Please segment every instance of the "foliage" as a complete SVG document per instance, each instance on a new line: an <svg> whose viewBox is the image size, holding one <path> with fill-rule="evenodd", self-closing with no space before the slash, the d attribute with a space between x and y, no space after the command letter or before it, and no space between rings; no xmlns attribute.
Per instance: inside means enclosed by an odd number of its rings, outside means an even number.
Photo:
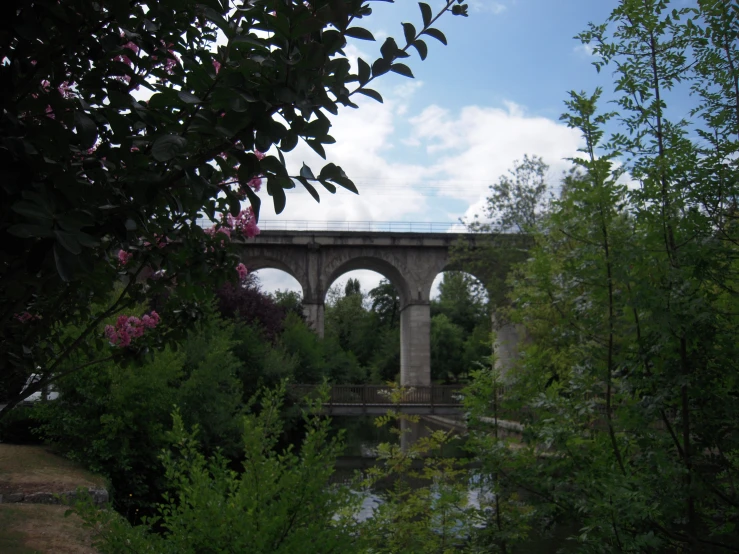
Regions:
<svg viewBox="0 0 739 554"><path fill-rule="evenodd" d="M392 327L399 319L400 303L398 291L391 282L386 279L382 279L377 287L370 290L368 294L371 300L371 310L377 313L382 323Z"/></svg>
<svg viewBox="0 0 739 554"><path fill-rule="evenodd" d="M280 452L275 448L282 431L279 415L284 388L264 394L257 402L264 407L259 414L249 414L244 419L242 436L244 459L240 472L230 470L222 456L207 458L198 449L197 429L187 432L179 413L174 414L174 427L169 437L173 447L162 456L167 478L174 491L159 508L159 517L133 528L121 519L82 505L77 510L88 524L100 530L98 549L105 553L132 552L178 553L234 552L275 553L341 553L354 551L346 518L336 518L336 514L347 509L352 501L346 491L328 486L335 459L341 449L340 439L329 439L328 420L315 415L320 409L320 401L312 405L305 417L307 432L298 452L290 448ZM161 527L163 534L154 533L153 524Z"/></svg>
<svg viewBox="0 0 739 554"><path fill-rule="evenodd" d="M155 353L141 363L123 364L112 362L84 368L59 384L59 399L36 406L36 417L40 423L40 430L45 439L54 442L61 452L110 480L117 509L133 518L137 509L145 509L160 497L164 489L164 476L157 461L158 452L168 444L166 435L173 406L181 406L187 425L198 425L201 448L210 453L218 449L231 456L236 453L238 418L243 406L242 390L237 376L242 365L231 351L233 344L233 328L212 316L190 332L185 346L175 353L170 347Z"/></svg>
<svg viewBox="0 0 739 554"><path fill-rule="evenodd" d="M273 340L280 334L286 313L270 296L261 292L258 281L252 278L243 283L235 284L230 282L226 283L217 290L218 304L220 312L224 317L233 318L248 325L255 325L261 328L268 339Z"/></svg>
<svg viewBox="0 0 739 554"><path fill-rule="evenodd" d="M597 69L615 66L618 113L598 113L599 94L571 93L563 120L583 133L582 155L573 161L580 169L542 223L529 259L513 274L510 317L530 329L534 344L525 348L517 372L520 377L497 407L480 394L475 405L489 417L492 407L525 419L524 446L515 449L499 444L480 445L479 456L497 478L504 499L517 490L530 491L526 502L538 524L575 529L568 534L583 552L717 552L738 551L736 478L737 424L737 282L735 209L739 123L739 94L736 64L739 12L732 4L708 1L674 9L665 1L630 2L621 1L605 24L591 26L579 38L593 45ZM670 120L670 101L688 85L694 92L691 119ZM604 127L615 117L623 129L604 142ZM518 513L508 508L511 524L507 529L515 539ZM625 167L638 186L625 187L621 178Z"/></svg>
<svg viewBox="0 0 739 554"><path fill-rule="evenodd" d="M446 271L443 275L439 288L439 297L431 302L431 366L432 378L436 380L457 380L490 354L490 342L491 323L487 294L479 281L465 273L454 271Z"/></svg>
<svg viewBox="0 0 739 554"><path fill-rule="evenodd" d="M286 191L299 184L318 200L317 184L333 193L338 186L357 192L353 183L339 166L329 163L316 173L304 164L297 175L289 175L284 157L301 140L325 158L324 145L333 143L329 114L337 114L340 106L357 107L353 100L359 93L382 102L380 94L367 85L389 71L412 78L412 70L398 60L409 57L412 47L424 59L428 49L422 37L429 36L446 43L443 33L433 26L444 13L467 16L467 5L447 0L435 15L427 4L421 3L422 26L403 23L404 41L387 37L375 62L360 60L355 74L344 51L348 38L375 40L371 33L355 23L371 14L370 4L361 0L150 1L102 2L43 0L31 3L11 0L2 4L3 31L0 35L0 79L4 84L0 100L0 307L0 372L9 379L4 392L12 395L4 414L23 398L12 394L28 374L42 372L43 378L25 393L31 394L62 377L57 370L75 351L100 349L97 324L138 304L145 296L166 295L170 304L161 314L167 340L181 339L189 324L200 317L212 282L221 282L238 267L233 245L257 233L260 198L257 193L264 181L278 213L285 209ZM105 304L117 282L127 283L113 302ZM76 337L63 336L72 326L78 329ZM208 232L199 222L203 218L213 226ZM123 358L131 349L122 349L116 355Z"/></svg>
<svg viewBox="0 0 739 554"><path fill-rule="evenodd" d="M368 470L364 483L366 487L383 486L382 500L374 510L372 516L357 526L360 543L364 541L363 552L395 554L449 553L469 551L464 547L475 523L474 509L468 504L466 470L462 467L465 461L440 456L442 447L453 439L451 432L435 431L420 437L413 437L413 431L422 425L419 417L390 410L386 416L379 417L374 421L378 427L389 426L398 441L381 444L378 449L379 464ZM391 390L391 398L399 403L404 391L400 386Z"/></svg>
<svg viewBox="0 0 739 554"><path fill-rule="evenodd" d="M302 299L302 295L298 292L286 290L287 291L277 290L272 295L273 300L277 306L283 309L287 312L291 311L299 315L303 315Z"/></svg>
<svg viewBox="0 0 739 554"><path fill-rule="evenodd" d="M492 221L485 223L476 219L468 225L475 231L528 233L534 231L539 220L546 214L552 193L547 177L549 167L540 157L524 155L523 162L515 161L513 170L509 170L508 175L501 175L496 183L490 186L491 195L487 198L483 214Z"/></svg>

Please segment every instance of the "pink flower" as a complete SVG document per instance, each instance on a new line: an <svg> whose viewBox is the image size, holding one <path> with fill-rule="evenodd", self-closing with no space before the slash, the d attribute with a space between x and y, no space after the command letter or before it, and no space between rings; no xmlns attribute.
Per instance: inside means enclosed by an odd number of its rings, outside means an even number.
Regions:
<svg viewBox="0 0 739 554"><path fill-rule="evenodd" d="M36 317L26 311L21 314L16 314L16 319L23 323L26 323L31 320L36 319Z"/></svg>
<svg viewBox="0 0 739 554"><path fill-rule="evenodd" d="M212 62L216 74L218 74L221 67L221 63L215 59L213 59Z"/></svg>
<svg viewBox="0 0 739 554"><path fill-rule="evenodd" d="M262 179L259 177L255 177L251 179L250 179L248 183L247 183L249 187L251 187L254 191L258 192L260 190L262 183Z"/></svg>
<svg viewBox="0 0 739 554"><path fill-rule="evenodd" d="M125 266L130 260L133 256L133 254L121 249L118 253L118 257L119 263L121 266Z"/></svg>
<svg viewBox="0 0 739 554"><path fill-rule="evenodd" d="M257 226L253 211L250 205L247 209L243 210L235 217L230 214L226 215L226 219L224 226L229 227L248 238L252 238L261 232Z"/></svg>
<svg viewBox="0 0 739 554"><path fill-rule="evenodd" d="M45 110L47 118L48 117L52 119L55 119L55 115L53 111L53 108L49 105L48 104Z"/></svg>
<svg viewBox="0 0 739 554"><path fill-rule="evenodd" d="M74 93L71 89L72 84L67 81L63 81L59 86L57 90L63 98L68 99L73 97Z"/></svg>
<svg viewBox="0 0 739 554"><path fill-rule="evenodd" d="M130 50L135 54L138 54L139 50L139 46L134 43L130 41L124 45L123 44L123 48L126 48Z"/></svg>
<svg viewBox="0 0 739 554"><path fill-rule="evenodd" d="M133 339L139 338L143 336L146 329L153 329L160 322L160 317L154 310L141 318L133 316L120 315L117 319L115 325L106 325L104 332L105 336L113 346L117 346L123 348L130 345Z"/></svg>
<svg viewBox="0 0 739 554"><path fill-rule="evenodd" d="M248 274L248 270L247 269L243 263L239 263L236 268L238 274L241 281L245 280Z"/></svg>
<svg viewBox="0 0 739 554"><path fill-rule="evenodd" d="M258 150L254 150L254 153L256 157L260 160L261 160L265 157L265 153L262 152Z"/></svg>

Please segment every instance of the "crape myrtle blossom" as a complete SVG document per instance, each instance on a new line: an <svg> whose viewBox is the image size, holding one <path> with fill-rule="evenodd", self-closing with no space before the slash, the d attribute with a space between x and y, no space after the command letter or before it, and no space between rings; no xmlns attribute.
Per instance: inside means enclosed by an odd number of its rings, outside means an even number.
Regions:
<svg viewBox="0 0 739 554"><path fill-rule="evenodd" d="M152 329L158 325L160 321L160 317L156 311L153 311L148 314L140 318L133 316L120 315L116 321L115 325L106 325L104 333L106 337L113 346L124 348L130 345L133 339L139 338L144 335L145 329Z"/></svg>
<svg viewBox="0 0 739 554"><path fill-rule="evenodd" d="M248 270L244 264L243 263L239 263L236 268L240 281L244 281L247 278L248 274Z"/></svg>
<svg viewBox="0 0 739 554"><path fill-rule="evenodd" d="M125 251L126 250L121 249L118 253L118 260L120 265L122 266L126 266L127 264L133 256L133 254Z"/></svg>

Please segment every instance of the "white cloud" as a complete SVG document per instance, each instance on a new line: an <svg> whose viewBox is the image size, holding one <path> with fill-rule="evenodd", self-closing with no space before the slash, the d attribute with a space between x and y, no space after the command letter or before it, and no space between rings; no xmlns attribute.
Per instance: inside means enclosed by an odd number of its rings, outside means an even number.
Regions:
<svg viewBox="0 0 739 554"><path fill-rule="evenodd" d="M577 54L581 56L589 58L594 56L594 47L589 44L582 43L577 45L572 50Z"/></svg>
<svg viewBox="0 0 739 554"><path fill-rule="evenodd" d="M338 143L326 147L328 160L341 165L361 190L359 197L341 188L335 196L321 189L321 203L316 203L301 187L288 191L287 207L281 216L274 216L271 199L264 190L262 217L282 222L289 220L332 221L428 221L440 212L448 214L450 220L481 214L490 184L526 154L541 156L550 167L554 181L569 164L565 159L574 156L581 142L579 132L551 119L529 114L523 106L510 101L497 106L468 106L455 110L432 104L413 117L406 116L420 84L409 83L383 94L385 101L383 105L364 97L357 99L360 109L341 109L339 116L333 119L332 134ZM300 144L287 160L291 174L296 174L304 160L316 172L326 163L306 145ZM261 270L259 274L265 289L295 288L297 284L274 271ZM351 275L360 279L364 290L374 288L382 277L371 272L362 271ZM464 204L456 213L448 206L450 197ZM430 184L441 183L434 196L428 194ZM399 128L410 125L410 131L401 134ZM350 275L344 275L337 282L344 283Z"/></svg>
<svg viewBox="0 0 739 554"><path fill-rule="evenodd" d="M505 109L479 106L468 106L455 113L438 106L430 106L410 121L414 127L413 138L427 145L427 151L436 157L428 169L431 176L458 185L454 187L445 187L439 194L468 202L467 217L480 212L490 184L511 168L514 161L523 159L524 154L541 156L556 176L570 165L565 159L574 156L581 142L580 133L548 118L527 115L523 107L512 102L505 102Z"/></svg>
<svg viewBox="0 0 739 554"><path fill-rule="evenodd" d="M494 0L470 0L470 6L473 11L491 13L495 15L501 14L503 12L507 10L507 6L501 2Z"/></svg>

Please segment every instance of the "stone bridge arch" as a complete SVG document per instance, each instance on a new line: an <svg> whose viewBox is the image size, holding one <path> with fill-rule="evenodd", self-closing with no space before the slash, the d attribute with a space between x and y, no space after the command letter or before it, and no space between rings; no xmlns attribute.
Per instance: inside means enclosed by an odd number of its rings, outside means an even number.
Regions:
<svg viewBox="0 0 739 554"><path fill-rule="evenodd" d="M283 270L295 278L302 286L304 313L308 322L319 335L323 337L324 325L325 297L329 287L338 277L352 270L366 269L378 272L394 284L398 290L400 298L401 358L401 384L405 386L422 386L430 384L430 297L433 281L440 272L451 270L470 271L450 260L450 249L459 239L466 240L473 249L480 236L473 234L432 233L338 232L330 231L263 231L260 235L244 243L240 257L247 267L254 270L269 267Z"/></svg>

